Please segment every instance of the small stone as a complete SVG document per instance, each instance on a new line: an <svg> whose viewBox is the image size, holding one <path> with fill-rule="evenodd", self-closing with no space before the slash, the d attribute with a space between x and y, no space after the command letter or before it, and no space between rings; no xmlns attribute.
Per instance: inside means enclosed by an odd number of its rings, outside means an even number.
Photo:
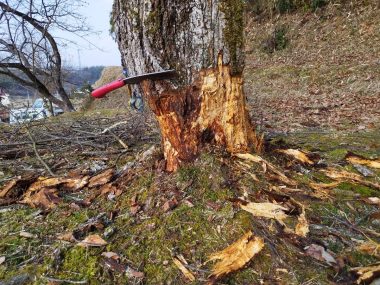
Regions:
<svg viewBox="0 0 380 285"><path fill-rule="evenodd" d="M28 274L21 274L23 275L18 275L8 280L4 281L5 282L0 281L0 285L19 285L30 284L32 278L33 277Z"/></svg>
<svg viewBox="0 0 380 285"><path fill-rule="evenodd" d="M168 260L164 260L163 263L164 267L165 266L169 264L169 261Z"/></svg>
<svg viewBox="0 0 380 285"><path fill-rule="evenodd" d="M374 174L371 170L366 167L362 165L357 164L353 164L353 165L357 171L361 173L363 176L367 177L374 176Z"/></svg>

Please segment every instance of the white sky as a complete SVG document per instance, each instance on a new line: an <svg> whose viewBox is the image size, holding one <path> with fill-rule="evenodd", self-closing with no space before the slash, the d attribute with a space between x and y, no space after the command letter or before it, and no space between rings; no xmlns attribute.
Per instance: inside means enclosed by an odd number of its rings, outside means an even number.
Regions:
<svg viewBox="0 0 380 285"><path fill-rule="evenodd" d="M112 38L109 32L110 28L110 13L112 8L113 0L87 0L88 5L77 12L83 15L91 29L101 33L86 37L87 40L96 46L96 47L81 39L67 34L61 36L78 44L68 44L68 46L61 50L62 56L65 63L71 66L76 67L80 66L83 67L103 65L104 66L118 66L121 64L120 59L120 53L115 42ZM79 57L80 59L80 65L79 62Z"/></svg>

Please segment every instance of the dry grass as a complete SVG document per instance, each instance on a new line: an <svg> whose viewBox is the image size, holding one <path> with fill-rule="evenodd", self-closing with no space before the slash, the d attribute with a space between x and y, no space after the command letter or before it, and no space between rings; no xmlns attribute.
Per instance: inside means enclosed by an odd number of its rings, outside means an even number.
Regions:
<svg viewBox="0 0 380 285"><path fill-rule="evenodd" d="M89 100L92 102L86 102L87 106L86 110L87 109L125 109L129 108L129 92L128 87L124 87L109 93L106 97L96 100ZM107 84L113 81L123 77L122 71L122 67L112 66L104 68L104 69L99 80L93 85L94 89Z"/></svg>
<svg viewBox="0 0 380 285"><path fill-rule="evenodd" d="M374 0L353 10L346 10L339 6L330 5L317 13L296 13L283 15L263 21L257 21L251 20L247 28L247 45L248 53L245 77L246 81L246 89L253 115L257 123L264 127L269 125L275 129L290 131L311 126L323 128L342 129L350 129L379 127L380 95L379 97L380 77L378 57L380 53L380 29L380 11ZM289 43L286 49L268 55L263 49L263 44L276 27L286 27Z"/></svg>

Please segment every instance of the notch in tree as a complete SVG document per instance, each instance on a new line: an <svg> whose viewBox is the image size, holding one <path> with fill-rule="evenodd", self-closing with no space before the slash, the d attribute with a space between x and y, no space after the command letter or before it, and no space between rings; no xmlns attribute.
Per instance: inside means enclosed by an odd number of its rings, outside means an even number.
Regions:
<svg viewBox="0 0 380 285"><path fill-rule="evenodd" d="M112 18L113 27L122 56L123 65L134 75L168 69L176 69L180 75L180 79L176 81L145 81L138 87L156 116L161 131L163 148L166 161L166 170L171 171L177 170L181 163L191 161L197 156L206 142L225 147L230 153L248 151L252 145L258 146L258 141L246 109L246 99L244 95L242 74L244 66L244 0L216 0L212 1L192 0L187 1L171 0L152 0L148 1L130 0L115 0Z"/></svg>

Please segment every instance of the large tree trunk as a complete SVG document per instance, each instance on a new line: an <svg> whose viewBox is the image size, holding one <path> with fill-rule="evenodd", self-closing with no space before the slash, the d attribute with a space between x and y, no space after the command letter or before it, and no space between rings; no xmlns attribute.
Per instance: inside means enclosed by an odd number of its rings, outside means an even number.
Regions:
<svg viewBox="0 0 380 285"><path fill-rule="evenodd" d="M113 22L123 64L131 75L174 68L179 72L180 76L176 81L143 82L138 88L143 94L157 118L161 130L164 152L167 163L166 167L168 171L175 171L181 162L194 160L205 143L213 143L224 147L231 152L247 151L254 141L255 135L246 108L246 102L243 90L242 72L244 65L243 42L244 14L244 0L215 0L211 1L195 0L184 1L176 0L114 0Z"/></svg>

